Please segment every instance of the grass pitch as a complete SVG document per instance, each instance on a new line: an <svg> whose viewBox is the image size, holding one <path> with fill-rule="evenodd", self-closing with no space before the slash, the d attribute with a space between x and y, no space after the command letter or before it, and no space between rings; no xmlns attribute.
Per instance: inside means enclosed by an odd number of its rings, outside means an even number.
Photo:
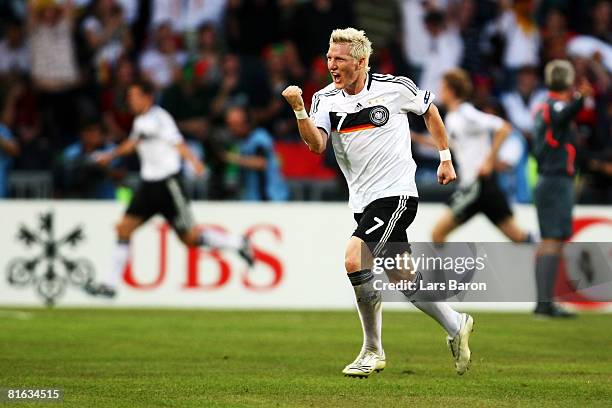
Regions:
<svg viewBox="0 0 612 408"><path fill-rule="evenodd" d="M366 406L454 407L509 406L563 407L612 406L612 315L583 315L573 321L536 321L528 314L497 314L473 313L476 322L471 344L473 352L472 369L462 377L456 375L441 329L425 315L418 313L385 312L383 337L388 361L386 371L364 380L343 377L340 370L354 358L361 345L361 330L356 312L294 312L167 310L29 310L24 313L0 309L0 388L17 387L27 388L58 387L65 390L64 403L5 403L0 406L125 407L289 406L293 407Z"/></svg>

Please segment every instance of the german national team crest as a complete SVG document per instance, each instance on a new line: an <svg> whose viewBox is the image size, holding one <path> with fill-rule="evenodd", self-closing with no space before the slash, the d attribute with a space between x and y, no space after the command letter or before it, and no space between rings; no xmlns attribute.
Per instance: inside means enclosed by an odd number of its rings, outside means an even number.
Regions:
<svg viewBox="0 0 612 408"><path fill-rule="evenodd" d="M83 230L81 226L76 226L70 231L57 238L55 234L54 221L54 216L52 212L40 214L37 228L31 228L23 224L19 227L17 239L23 243L30 253L29 257L16 257L8 263L6 271L9 284L18 287L32 286L43 299L48 306L55 304L56 300L63 295L68 285L81 287L93 280L95 273L92 263L84 258L72 258L63 254L62 250L68 246L75 247L84 240Z"/></svg>
<svg viewBox="0 0 612 408"><path fill-rule="evenodd" d="M370 119L371 123L378 127L386 124L389 118L389 111L386 107L382 106L377 106L372 108L370 112Z"/></svg>

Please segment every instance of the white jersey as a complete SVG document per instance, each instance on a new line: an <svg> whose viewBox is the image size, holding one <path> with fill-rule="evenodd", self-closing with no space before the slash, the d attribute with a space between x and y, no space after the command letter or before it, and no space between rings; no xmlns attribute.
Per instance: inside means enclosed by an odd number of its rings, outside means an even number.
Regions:
<svg viewBox="0 0 612 408"><path fill-rule="evenodd" d="M477 110L472 104L464 102L455 110L448 113L445 119L445 125L449 138L451 148L459 166L459 183L462 188L472 183L477 179L479 170L487 157L491 149L491 134L499 129L504 125L504 121L499 117Z"/></svg>
<svg viewBox="0 0 612 408"><path fill-rule="evenodd" d="M356 213L362 212L368 204L379 198L404 195L418 197L415 179L416 165L412 156L409 126L407 112L423 115L436 96L428 91L419 90L409 78L377 74L368 74L365 86L361 92L352 96L341 90L335 89L333 83L316 93L313 97L310 115L315 125L325 131L330 137L337 161L347 181L350 195L349 206Z"/></svg>
<svg viewBox="0 0 612 408"><path fill-rule="evenodd" d="M159 106L152 106L148 111L140 115L135 118L130 136L130 139L140 141L137 145L137 150L140 160L141 169L140 172L142 179L146 181L156 181L161 180L178 173L181 167L181 158L176 146L182 142L183 138L177 127L176 123L168 112Z"/></svg>

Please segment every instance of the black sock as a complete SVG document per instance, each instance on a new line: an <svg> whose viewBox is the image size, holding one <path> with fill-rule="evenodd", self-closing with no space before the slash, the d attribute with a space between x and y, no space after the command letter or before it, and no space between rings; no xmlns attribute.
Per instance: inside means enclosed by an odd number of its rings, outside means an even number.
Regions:
<svg viewBox="0 0 612 408"><path fill-rule="evenodd" d="M554 287L556 280L557 272L560 260L560 254L544 254L536 257L536 271L537 297L538 303L550 303L553 301L554 293Z"/></svg>

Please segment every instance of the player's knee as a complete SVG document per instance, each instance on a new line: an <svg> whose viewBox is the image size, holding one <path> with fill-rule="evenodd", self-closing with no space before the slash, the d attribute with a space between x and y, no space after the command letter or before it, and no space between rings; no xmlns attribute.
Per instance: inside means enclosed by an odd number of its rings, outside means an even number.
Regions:
<svg viewBox="0 0 612 408"><path fill-rule="evenodd" d="M128 240L130 239L133 232L133 228L130 227L130 225L124 222L120 222L115 227L117 235L120 240Z"/></svg>
<svg viewBox="0 0 612 408"><path fill-rule="evenodd" d="M179 233L179 237L183 243L187 246L191 247L200 245L200 241L198 232L194 229L194 230L187 231L180 234Z"/></svg>
<svg viewBox="0 0 612 408"><path fill-rule="evenodd" d="M345 269L347 273L350 273L358 271L362 269L361 249L362 241L357 239L354 236L349 242L345 252Z"/></svg>
<svg viewBox="0 0 612 408"><path fill-rule="evenodd" d="M355 254L348 254L348 252L345 256L345 269L347 273L350 273L358 271L362 269L361 266L361 260L359 256Z"/></svg>
<svg viewBox="0 0 612 408"><path fill-rule="evenodd" d="M435 243L441 243L445 242L446 238L446 234L444 230L438 226L436 226L432 232L432 241Z"/></svg>

